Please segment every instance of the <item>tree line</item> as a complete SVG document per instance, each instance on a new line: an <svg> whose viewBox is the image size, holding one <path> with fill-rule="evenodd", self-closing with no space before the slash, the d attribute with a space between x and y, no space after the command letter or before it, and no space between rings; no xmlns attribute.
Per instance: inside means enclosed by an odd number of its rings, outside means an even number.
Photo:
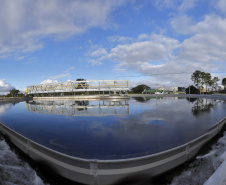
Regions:
<svg viewBox="0 0 226 185"><path fill-rule="evenodd" d="M212 77L210 73L206 72L201 72L203 71L196 70L191 76L191 80L192 80L195 86L199 91L200 95L204 87L206 90L206 92L207 94L209 89L211 92L215 92L220 90L219 87L218 82L221 80L217 77ZM223 79L222 80L222 84L224 87L225 89L226 85L226 78L225 78Z"/></svg>
<svg viewBox="0 0 226 185"><path fill-rule="evenodd" d="M206 92L207 94L209 89L212 92L218 92L220 91L218 83L220 80L219 78L214 76L214 77L209 73L208 72L204 72L197 70L191 75L191 80L193 81L194 85L192 85L186 88L185 91L188 94L197 94L201 93L204 88L206 89ZM142 84L132 88L130 93L141 93L145 90L149 90L152 89L148 86L144 84ZM226 86L226 78L223 78L222 80L222 84L224 87L224 92L225 94ZM180 90L185 88L181 87L178 87L178 91L182 91Z"/></svg>

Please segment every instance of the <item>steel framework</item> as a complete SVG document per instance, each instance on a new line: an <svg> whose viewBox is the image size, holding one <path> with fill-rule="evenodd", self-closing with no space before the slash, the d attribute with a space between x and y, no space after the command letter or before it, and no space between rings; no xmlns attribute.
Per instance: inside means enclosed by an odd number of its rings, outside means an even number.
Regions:
<svg viewBox="0 0 226 185"><path fill-rule="evenodd" d="M26 103L26 106L27 110L33 112L43 114L54 114L58 115L75 116L98 116L119 115L129 115L130 111L128 101L124 100L126 101L113 101L115 102L107 101L99 101L94 104L90 105L88 101L81 101L77 102L73 101L69 102L69 101L65 102L59 101L41 101L29 103Z"/></svg>
<svg viewBox="0 0 226 185"><path fill-rule="evenodd" d="M28 94L32 94L51 93L55 93L74 92L78 92L99 91L113 91L118 92L123 91L127 92L129 89L129 81L127 80L91 80L87 81L75 81L59 82L44 84L35 85L27 86L26 92L24 93Z"/></svg>

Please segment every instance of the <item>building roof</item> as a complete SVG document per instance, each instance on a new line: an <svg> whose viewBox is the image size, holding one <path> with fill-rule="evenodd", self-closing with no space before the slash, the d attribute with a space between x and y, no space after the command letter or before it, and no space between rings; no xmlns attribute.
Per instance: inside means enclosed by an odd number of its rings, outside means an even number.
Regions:
<svg viewBox="0 0 226 185"><path fill-rule="evenodd" d="M151 92L149 93L154 92L163 92L163 90L151 89L150 90L146 90L143 92Z"/></svg>

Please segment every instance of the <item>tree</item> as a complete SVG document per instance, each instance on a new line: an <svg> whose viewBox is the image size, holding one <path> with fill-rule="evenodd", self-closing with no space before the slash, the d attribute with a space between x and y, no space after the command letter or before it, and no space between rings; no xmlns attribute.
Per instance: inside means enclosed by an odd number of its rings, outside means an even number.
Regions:
<svg viewBox="0 0 226 185"><path fill-rule="evenodd" d="M133 93L142 93L145 89L148 90L150 89L150 87L146 85L142 84L140 85L139 85L131 89Z"/></svg>
<svg viewBox="0 0 226 185"><path fill-rule="evenodd" d="M222 80L222 84L224 87L224 91L226 88L226 78L223 78Z"/></svg>
<svg viewBox="0 0 226 185"><path fill-rule="evenodd" d="M80 78L82 79L78 79L75 81L85 81L87 80Z"/></svg>
<svg viewBox="0 0 226 185"><path fill-rule="evenodd" d="M18 95L18 94L20 91L14 88L11 90L10 89L10 94L11 96L15 96Z"/></svg>
<svg viewBox="0 0 226 185"><path fill-rule="evenodd" d="M220 79L217 77L213 77L211 81L212 81L212 87L213 91L216 91L218 87L218 84L217 83Z"/></svg>
<svg viewBox="0 0 226 185"><path fill-rule="evenodd" d="M211 74L209 73L202 72L202 76L203 84L207 85L206 86L206 92L208 92L207 86L209 85L210 87L213 83L213 82L211 78Z"/></svg>
<svg viewBox="0 0 226 185"><path fill-rule="evenodd" d="M203 79L202 81L204 74L202 74L202 72L198 70L197 70L191 75L191 79L194 83L194 84L197 88L198 89L200 90L200 94L201 94L201 90L203 87L202 88Z"/></svg>
<svg viewBox="0 0 226 185"><path fill-rule="evenodd" d="M186 88L184 87L178 87L178 91L183 92L181 91L185 91Z"/></svg>
<svg viewBox="0 0 226 185"><path fill-rule="evenodd" d="M77 89L87 89L88 87L88 86L87 82L82 82L78 83L78 84L76 88ZM87 81L84 79L78 79L75 81Z"/></svg>
<svg viewBox="0 0 226 185"><path fill-rule="evenodd" d="M185 91L187 95L188 93L189 95L189 91L191 95L192 94L199 94L200 93L199 89L198 89L194 86L193 85L189 86L188 89L187 87ZM189 89L190 87L190 90Z"/></svg>

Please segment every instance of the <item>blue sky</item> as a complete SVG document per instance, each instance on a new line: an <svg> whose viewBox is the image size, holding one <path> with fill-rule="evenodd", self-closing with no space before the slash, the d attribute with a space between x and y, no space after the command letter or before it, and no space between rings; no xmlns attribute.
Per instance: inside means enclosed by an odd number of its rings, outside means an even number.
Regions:
<svg viewBox="0 0 226 185"><path fill-rule="evenodd" d="M225 61L226 55L226 0L113 0L39 0L35 1L25 0L0 0L1 5L0 12L0 93L4 94L14 87L22 91L27 85L58 81L75 80L80 77L89 80L118 79L130 79L130 85L134 86L143 83L152 87L159 86L187 86L192 83L190 79L191 74L196 70L211 72L212 76L217 76L221 79L226 77L226 65Z"/></svg>

